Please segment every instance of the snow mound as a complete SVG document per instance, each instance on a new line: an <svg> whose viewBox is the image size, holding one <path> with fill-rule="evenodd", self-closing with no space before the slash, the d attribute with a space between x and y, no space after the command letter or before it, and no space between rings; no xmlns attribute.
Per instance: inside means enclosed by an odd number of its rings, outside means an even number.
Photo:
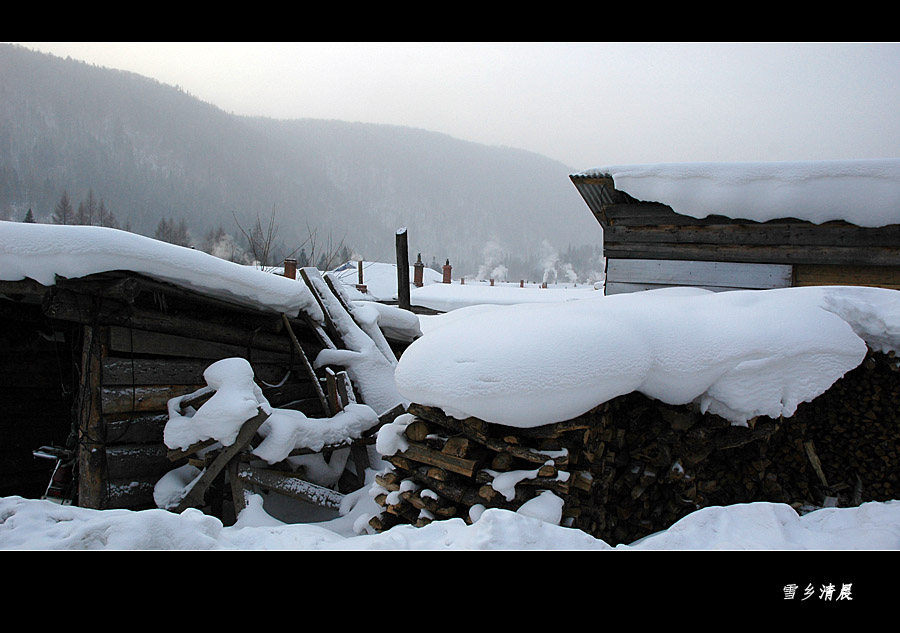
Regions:
<svg viewBox="0 0 900 633"><path fill-rule="evenodd" d="M669 404L698 403L702 409L742 425L755 416L791 417L800 403L814 399L864 359L868 342L884 350L900 348L900 292L878 288L818 287L713 293L704 290L673 288L554 304L502 306L472 313L433 329L406 350L394 373L399 391L412 402L440 408L458 419L473 416L494 423L525 428L571 419L612 398L636 391Z"/></svg>

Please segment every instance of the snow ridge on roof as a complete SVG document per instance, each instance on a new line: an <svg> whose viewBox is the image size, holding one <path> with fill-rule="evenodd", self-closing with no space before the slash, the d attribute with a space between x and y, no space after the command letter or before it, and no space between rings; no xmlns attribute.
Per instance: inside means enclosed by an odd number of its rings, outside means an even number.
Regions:
<svg viewBox="0 0 900 633"><path fill-rule="evenodd" d="M796 162L674 163L616 165L593 168L573 175L573 178L607 176L612 178L616 189L642 201L665 203L679 214L697 218L717 215L763 222L779 218L795 218L819 224L827 221L842 220L864 227L877 227L900 223L900 159L873 159L867 160L801 161Z"/></svg>
<svg viewBox="0 0 900 633"><path fill-rule="evenodd" d="M28 278L46 286L55 285L57 276L71 279L109 271L128 271L141 274L209 295L241 304L296 316L303 310L318 322L323 318L317 303L304 283L227 261L197 250L170 244L125 231L104 227L72 225L54 225L8 222L2 221L0 225L0 280L17 281Z"/></svg>

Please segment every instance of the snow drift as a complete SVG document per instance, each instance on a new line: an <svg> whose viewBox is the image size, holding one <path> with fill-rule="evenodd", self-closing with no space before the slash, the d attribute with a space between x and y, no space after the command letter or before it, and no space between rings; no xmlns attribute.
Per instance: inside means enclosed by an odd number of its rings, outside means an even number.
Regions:
<svg viewBox="0 0 900 633"><path fill-rule="evenodd" d="M883 352L900 346L900 292L877 288L843 287L812 287L715 293L697 289L674 288L553 304L503 306L475 312L434 329L411 345L400 360L395 376L399 391L412 402L440 408L457 418L472 416L491 422L517 427L531 427L571 419L612 398L636 391L670 404L698 403L702 410L717 414L739 425L756 416L790 417L800 403L813 399L862 362L869 344Z"/></svg>

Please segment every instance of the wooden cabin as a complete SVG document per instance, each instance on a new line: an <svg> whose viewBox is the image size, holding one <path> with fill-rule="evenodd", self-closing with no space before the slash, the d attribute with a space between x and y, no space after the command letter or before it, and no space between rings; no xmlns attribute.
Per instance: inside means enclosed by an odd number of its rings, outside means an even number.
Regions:
<svg viewBox="0 0 900 633"><path fill-rule="evenodd" d="M226 295L119 269L69 279L58 277L47 286L30 279L0 281L0 375L0 396L5 414L0 419L0 495L38 498L46 491L53 464L33 454L42 446L70 449L75 458L75 503L83 508L154 508L153 489L163 475L185 463L206 469L203 445L183 451L171 450L162 442L171 398L208 391L203 371L216 361L228 358L247 359L263 395L272 407L297 410L312 418L330 418L350 403L365 404L364 395L339 366L312 367L322 349L346 349L333 319L337 308L348 309L341 318L352 323L352 310L331 278L323 278L313 269L303 269L297 283L310 290L323 312L312 315L302 309L292 317L267 305L222 298ZM350 448L353 457L335 491L297 480L283 481L288 473L246 468L240 474L244 490L256 486L334 507L341 494L358 489L364 482L368 446L374 443L375 426L360 438L352 438L321 450L297 449L302 454ZM402 412L400 405L389 411L378 411L380 425ZM191 500L201 505L213 482L207 482ZM246 499L232 487L235 509ZM220 474L218 501L220 517L224 493ZM246 455L249 438L242 449Z"/></svg>
<svg viewBox="0 0 900 633"><path fill-rule="evenodd" d="M584 172L569 177L603 228L606 263L606 294L612 294L672 286L696 286L712 290L757 289L817 285L858 285L900 289L900 224L877 227L860 227L845 221L831 221L820 224L788 217L763 222L734 218L737 210L723 210L723 215L710 215L701 219L677 213L667 204L637 200L626 192L618 190L612 177L600 173Z"/></svg>
<svg viewBox="0 0 900 633"><path fill-rule="evenodd" d="M202 372L212 363L223 358L240 357L249 360L265 396L274 407L291 406L316 417L324 414L313 382L287 332L289 326L309 356L323 348L311 322L301 317L284 320L281 314L239 305L130 272L119 271L61 280L49 287L30 280L0 282L0 317L4 334L2 401L7 412L1 423L4 436L0 495L40 496L49 479L47 461L33 458L32 451L43 445L69 446L77 451L78 506L93 508L151 508L153 487L160 476L178 464L169 460L161 437L168 418L167 400L206 387Z"/></svg>

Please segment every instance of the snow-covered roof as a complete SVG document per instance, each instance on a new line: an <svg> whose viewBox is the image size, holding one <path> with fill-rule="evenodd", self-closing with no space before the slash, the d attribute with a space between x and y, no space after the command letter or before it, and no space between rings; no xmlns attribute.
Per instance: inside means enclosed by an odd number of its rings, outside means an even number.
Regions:
<svg viewBox="0 0 900 633"><path fill-rule="evenodd" d="M227 261L197 250L170 244L132 233L104 227L4 222L0 223L0 280L17 281L27 278L46 286L55 285L57 276L70 279L111 271L129 271L243 305L280 312L296 317L303 310L314 319L322 321L321 310L306 285L290 279Z"/></svg>
<svg viewBox="0 0 900 633"><path fill-rule="evenodd" d="M597 167L572 175L572 179L599 177L611 177L616 189L644 202L658 202L669 206L677 213L697 218L716 215L762 222L779 218L795 218L819 224L828 221L843 220L859 226L876 227L900 223L900 159L874 159L868 160L803 161L796 162L672 163L619 165Z"/></svg>
<svg viewBox="0 0 900 633"><path fill-rule="evenodd" d="M741 425L755 416L790 417L801 403L824 393L835 381L862 362L868 346L879 351L900 350L900 291L858 287L808 287L758 291L711 292L699 289L673 288L557 303L529 304L473 309L429 330L405 351L394 374L400 393L414 403L441 408L459 419L472 416L494 423L526 428L572 419L615 397L637 391L670 404L700 403L701 408Z"/></svg>
<svg viewBox="0 0 900 633"><path fill-rule="evenodd" d="M411 304L445 312L469 306L498 305L511 305L523 303L552 303L592 297L603 292L586 283L576 287L562 287L553 285L543 288L538 284L530 283L521 287L519 283L499 282L492 286L489 282L467 281L464 285L457 282L448 284L438 283L411 289Z"/></svg>
<svg viewBox="0 0 900 633"><path fill-rule="evenodd" d="M398 287L397 265L390 263L363 261L363 282L368 293L364 295L356 291L355 287L358 282L358 261L349 261L331 271L348 289L348 294L354 299L373 299L377 301L389 301L398 299ZM442 274L426 266L423 271L423 283L427 285L437 283L442 280ZM410 265L409 276L412 285L414 277L414 267Z"/></svg>

